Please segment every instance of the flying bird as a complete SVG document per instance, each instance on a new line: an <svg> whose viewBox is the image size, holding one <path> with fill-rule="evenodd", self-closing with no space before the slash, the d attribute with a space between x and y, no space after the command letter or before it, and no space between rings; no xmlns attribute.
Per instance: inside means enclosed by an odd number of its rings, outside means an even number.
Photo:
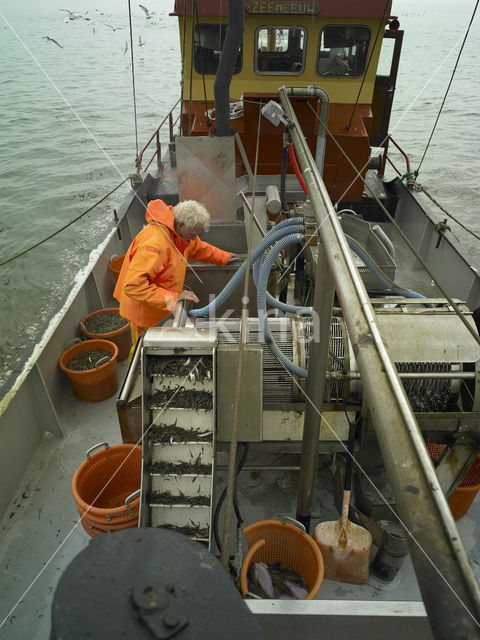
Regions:
<svg viewBox="0 0 480 640"><path fill-rule="evenodd" d="M153 18L155 14L154 12L150 12L146 7L140 4L139 3L139 7L144 11L146 19L149 20Z"/></svg>
<svg viewBox="0 0 480 640"><path fill-rule="evenodd" d="M67 9L59 9L68 13L68 16L66 16L64 21L67 23L74 20L82 19L86 20L90 20L90 18L86 17L88 10L83 14L76 12L71 11Z"/></svg>
<svg viewBox="0 0 480 640"><path fill-rule="evenodd" d="M128 44L126 40L125 43L125 48L123 54L125 55L128 50Z"/></svg>
<svg viewBox="0 0 480 640"><path fill-rule="evenodd" d="M106 26L110 28L115 32L117 30L119 30L123 28L121 27L114 27L106 23L104 23L105 25Z"/></svg>
<svg viewBox="0 0 480 640"><path fill-rule="evenodd" d="M138 43L140 47L145 45L146 43L141 41L141 36L139 36L139 41Z"/></svg>
<svg viewBox="0 0 480 640"><path fill-rule="evenodd" d="M48 36L43 36L43 39L45 39L49 42L51 42L55 44L59 47L63 49L65 48L61 45L54 39Z"/></svg>

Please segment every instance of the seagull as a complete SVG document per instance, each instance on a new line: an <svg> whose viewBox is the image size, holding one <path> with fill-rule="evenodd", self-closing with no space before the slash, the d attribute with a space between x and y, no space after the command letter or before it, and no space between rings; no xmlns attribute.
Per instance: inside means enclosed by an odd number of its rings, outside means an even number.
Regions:
<svg viewBox="0 0 480 640"><path fill-rule="evenodd" d="M146 19L149 20L153 18L155 14L154 12L150 12L146 7L140 4L139 3L139 7L144 11Z"/></svg>
<svg viewBox="0 0 480 640"><path fill-rule="evenodd" d="M68 13L68 16L66 16L64 21L67 23L71 21L79 19L90 20L90 18L86 17L88 10L83 14L76 12L71 11L67 9L61 9L59 10L64 11Z"/></svg>
<svg viewBox="0 0 480 640"><path fill-rule="evenodd" d="M61 45L54 39L48 36L43 36L43 39L45 39L49 42L51 42L55 44L59 47L63 49L65 48Z"/></svg>
<svg viewBox="0 0 480 640"><path fill-rule="evenodd" d="M115 32L117 30L119 30L123 28L121 27L114 27L106 23L104 23L105 25L106 26L110 28Z"/></svg>
<svg viewBox="0 0 480 640"><path fill-rule="evenodd" d="M125 42L125 46L124 53L123 52L124 56L128 50L128 44L126 40Z"/></svg>
<svg viewBox="0 0 480 640"><path fill-rule="evenodd" d="M140 47L145 45L147 43L143 42L142 44L141 37L140 35L139 37L139 43L138 43Z"/></svg>

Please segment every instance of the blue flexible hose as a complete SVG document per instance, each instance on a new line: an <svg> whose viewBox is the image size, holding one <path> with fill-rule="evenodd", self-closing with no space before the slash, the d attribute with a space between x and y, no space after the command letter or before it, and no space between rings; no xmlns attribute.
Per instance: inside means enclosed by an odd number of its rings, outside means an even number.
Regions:
<svg viewBox="0 0 480 640"><path fill-rule="evenodd" d="M291 373L305 379L308 375L308 371L292 362L285 356L276 343L270 331L266 309L266 290L270 271L277 255L284 249L303 240L303 236L299 234L289 234L278 241L272 248L261 267L257 287L257 302L259 322L263 329L266 343L273 354L282 365Z"/></svg>
<svg viewBox="0 0 480 640"><path fill-rule="evenodd" d="M286 313L311 313L311 307L297 306L284 303L272 296L267 289L266 294L266 299L268 304ZM255 261L253 265L253 277L256 285L258 288L258 279L262 263L265 253ZM303 233L305 227L296 225L289 228L289 232L294 233Z"/></svg>
<svg viewBox="0 0 480 640"><path fill-rule="evenodd" d="M189 317L196 318L210 315L227 300L240 283L245 275L247 261L245 260L224 288L209 305L199 309L193 309L188 312ZM251 263L253 264L258 258L262 256L266 249L273 243L291 232L289 231L290 227L298 227L299 223L302 219L298 217L296 218L291 218L277 225L265 235L261 242L251 255Z"/></svg>

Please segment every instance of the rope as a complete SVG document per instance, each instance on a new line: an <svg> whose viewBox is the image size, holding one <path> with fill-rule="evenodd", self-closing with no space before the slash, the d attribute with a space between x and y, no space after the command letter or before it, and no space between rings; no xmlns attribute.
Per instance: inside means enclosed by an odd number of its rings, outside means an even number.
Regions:
<svg viewBox="0 0 480 640"><path fill-rule="evenodd" d="M480 240L480 236L465 225L452 214L447 211L423 186L419 183L415 182L413 185L414 190L419 192L423 192L436 206L456 223L475 238Z"/></svg>
<svg viewBox="0 0 480 640"><path fill-rule="evenodd" d="M221 556L222 567L228 572L233 503L238 440L238 432L241 386L242 381L244 348L247 340L248 304L248 296L250 276L250 265L253 240L253 217L255 201L261 121L261 104L259 110L257 134L255 164L252 191L252 214L249 221L248 236L248 249L246 263L246 271L242 301L242 313L240 327L238 363L235 392L233 417L231 435L225 509Z"/></svg>
<svg viewBox="0 0 480 640"><path fill-rule="evenodd" d="M229 107L230 119L231 120L237 119L243 117L244 114L243 101L241 98L241 100L230 103ZM215 108L213 108L206 111L205 114L207 118L213 121L216 119ZM255 104L259 104L256 101Z"/></svg>
<svg viewBox="0 0 480 640"><path fill-rule="evenodd" d="M385 5L376 35L375 39L365 71L363 75L362 80L354 106L351 114L350 119L346 127L348 130L351 128L352 122L356 108L358 104L363 87L367 74L373 55L378 38L385 16L390 0L387 0Z"/></svg>
<svg viewBox="0 0 480 640"><path fill-rule="evenodd" d="M442 111L455 74L457 69L458 64L467 38L477 10L479 2L479 0L477 0L476 4L474 9L467 29L453 69L452 74L443 99L436 119L431 133L422 157L418 166L414 173L415 177L419 175L420 168L424 160L426 154L431 142Z"/></svg>
<svg viewBox="0 0 480 640"><path fill-rule="evenodd" d="M138 158L139 154L138 147L138 133L137 120L136 99L135 76L134 60L133 37L132 17L131 10L131 4L130 0L128 0L129 20L130 40L130 44L132 72L132 84L133 94L134 116L135 139L136 143L136 157L135 166L138 167Z"/></svg>
<svg viewBox="0 0 480 640"><path fill-rule="evenodd" d="M478 344L480 345L480 337L470 325L459 307L447 293L423 259L416 250L406 235L393 217L388 211L375 193L372 187L368 184L325 124L309 103L307 103L315 115L325 128L328 134L352 168L357 176L362 182L371 195L375 200L387 217L397 230L404 241L428 274L441 293L454 310L462 322Z"/></svg>
<svg viewBox="0 0 480 640"><path fill-rule="evenodd" d="M57 235L76 222L87 214L100 204L111 195L125 182L133 176L129 176L123 180L112 190L84 212L52 234L28 248L6 260L0 263L0 267L1 267L33 250L34 249L43 244Z"/></svg>

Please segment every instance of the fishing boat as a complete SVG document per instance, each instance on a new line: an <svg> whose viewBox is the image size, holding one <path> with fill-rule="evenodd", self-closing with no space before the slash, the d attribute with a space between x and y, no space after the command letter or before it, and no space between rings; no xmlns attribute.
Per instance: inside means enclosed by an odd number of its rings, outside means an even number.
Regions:
<svg viewBox="0 0 480 640"><path fill-rule="evenodd" d="M456 523L448 505L479 455L480 444L479 334L480 280L477 269L449 229L432 198L418 184L407 153L388 132L403 34L389 0L241 2L215 0L173 1L171 20L178 20L182 67L181 97L140 151L129 194L117 210L117 224L95 250L17 380L1 402L2 622L4 637L50 638L52 601L59 577L90 540L78 520L70 489L71 476L97 442L143 444L139 527L185 534L221 560L238 578L247 547L242 527L269 520L312 534L319 523L338 520L349 457L354 459L349 518L372 535L373 548L367 581L360 584L325 579L311 600L258 599L243 585L241 606L259 623L266 638L342 637L355 632L355 637L478 638L480 620L478 499ZM80 401L57 363L68 342L79 335L79 320L94 310L115 306L110 262L124 253L144 223L147 203L159 199L169 205L190 199L202 202L212 215L206 241L237 254L242 262L222 266L188 263L185 282L201 300L194 310L180 304L173 316L142 334L129 363L119 363L119 393L99 403ZM173 623L164 637L182 637L183 631ZM162 148L162 134L168 126L168 148Z"/></svg>

